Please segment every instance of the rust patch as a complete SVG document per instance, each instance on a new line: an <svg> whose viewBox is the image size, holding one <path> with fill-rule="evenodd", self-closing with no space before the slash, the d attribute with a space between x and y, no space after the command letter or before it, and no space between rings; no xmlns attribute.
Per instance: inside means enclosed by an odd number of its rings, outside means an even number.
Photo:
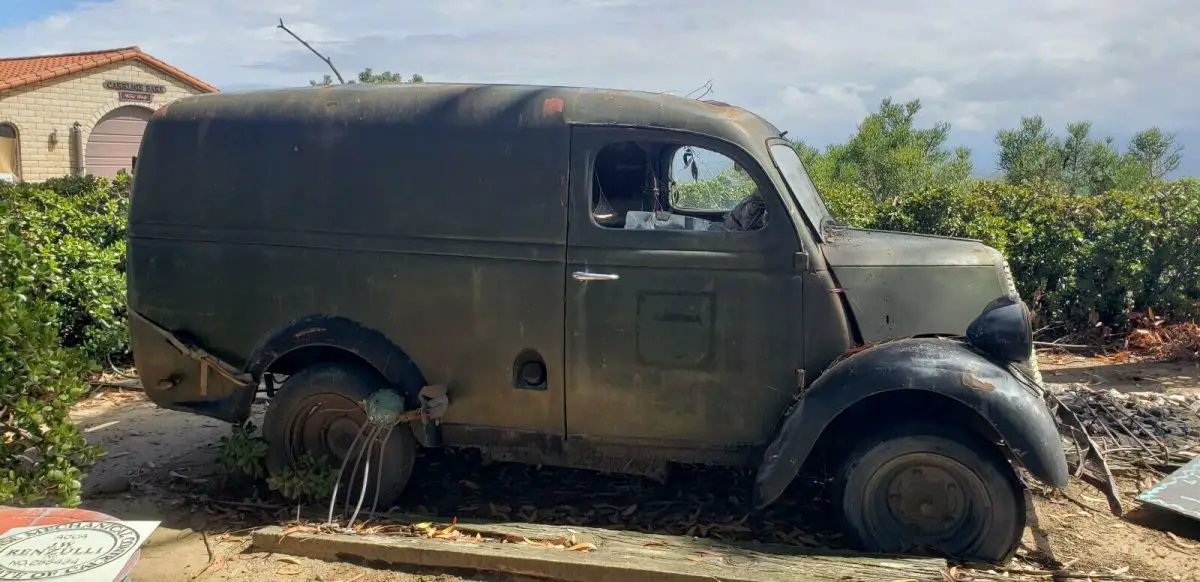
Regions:
<svg viewBox="0 0 1200 582"><path fill-rule="evenodd" d="M330 100L330 101L325 101L324 106L326 110L330 110L336 108L338 105L337 101Z"/></svg>
<svg viewBox="0 0 1200 582"><path fill-rule="evenodd" d="M982 380L968 373L963 373L963 380L965 384L977 390L985 392L991 392L995 390L995 386L992 384Z"/></svg>
<svg viewBox="0 0 1200 582"><path fill-rule="evenodd" d="M544 100L543 107L543 115L561 114L564 110L564 99L557 97L552 97Z"/></svg>
<svg viewBox="0 0 1200 582"><path fill-rule="evenodd" d="M159 118L163 117L166 113L168 109L168 105L164 105L153 112L151 116L153 118Z"/></svg>
<svg viewBox="0 0 1200 582"><path fill-rule="evenodd" d="M325 331L325 328L321 327L314 327L312 328L306 329L295 333L293 337L298 338L315 333Z"/></svg>
<svg viewBox="0 0 1200 582"><path fill-rule="evenodd" d="M740 108L724 102L709 100L703 100L698 102L713 110L717 113L731 120L738 120L746 117L746 112Z"/></svg>

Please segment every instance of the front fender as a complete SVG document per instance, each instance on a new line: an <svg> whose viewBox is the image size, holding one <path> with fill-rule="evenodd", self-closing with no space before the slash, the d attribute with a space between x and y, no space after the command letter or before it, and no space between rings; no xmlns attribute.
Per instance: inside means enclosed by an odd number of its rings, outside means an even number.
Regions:
<svg viewBox="0 0 1200 582"><path fill-rule="evenodd" d="M886 343L864 350L837 363L817 379L785 417L776 437L766 451L756 478L755 505L761 508L775 501L793 480L824 430L841 413L863 399L886 391L901 390L930 391L953 399L973 409L994 428L1021 464L1037 479L1064 489L1068 481L1067 464L1054 418L1039 393L1009 372L955 339L911 338Z"/></svg>

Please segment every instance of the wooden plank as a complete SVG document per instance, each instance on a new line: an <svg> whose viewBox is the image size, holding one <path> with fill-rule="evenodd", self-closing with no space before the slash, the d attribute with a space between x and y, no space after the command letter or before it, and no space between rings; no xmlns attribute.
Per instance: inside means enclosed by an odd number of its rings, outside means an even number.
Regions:
<svg viewBox="0 0 1200 582"><path fill-rule="evenodd" d="M471 522L457 523L462 539L437 539L399 535L368 535L288 532L277 526L264 527L252 533L253 549L370 566L403 565L496 572L574 582L672 582L713 581L732 582L853 581L942 580L946 565L943 560L901 557L872 557L848 553L768 544L732 544L714 540L580 527L568 527L521 523ZM546 547L556 542L562 545L592 544L597 549L584 552ZM399 521L419 524L418 518ZM480 539L465 541L478 535Z"/></svg>

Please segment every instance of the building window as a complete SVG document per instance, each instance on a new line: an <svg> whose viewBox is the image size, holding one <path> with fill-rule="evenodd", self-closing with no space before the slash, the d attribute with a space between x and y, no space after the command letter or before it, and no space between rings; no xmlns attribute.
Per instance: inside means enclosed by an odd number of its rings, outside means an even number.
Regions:
<svg viewBox="0 0 1200 582"><path fill-rule="evenodd" d="M10 123L0 123L0 181L15 182L20 180L20 157L19 134L16 127Z"/></svg>

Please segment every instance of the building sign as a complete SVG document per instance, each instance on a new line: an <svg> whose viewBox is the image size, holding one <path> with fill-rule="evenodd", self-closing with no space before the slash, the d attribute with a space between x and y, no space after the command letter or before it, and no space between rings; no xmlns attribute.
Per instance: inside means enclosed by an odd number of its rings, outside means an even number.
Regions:
<svg viewBox="0 0 1200 582"><path fill-rule="evenodd" d="M54 579L58 582L90 580L113 580L121 573L134 553L157 526L156 522L79 521L38 527L14 528L0 538L0 581L20 581Z"/></svg>
<svg viewBox="0 0 1200 582"><path fill-rule="evenodd" d="M120 91L118 94L118 101L124 101L143 102L148 103L153 101L153 94L128 91Z"/></svg>
<svg viewBox="0 0 1200 582"><path fill-rule="evenodd" d="M131 82L110 80L106 80L103 84L104 88L115 91L120 91L155 94L165 94L167 89L166 85L155 85Z"/></svg>

